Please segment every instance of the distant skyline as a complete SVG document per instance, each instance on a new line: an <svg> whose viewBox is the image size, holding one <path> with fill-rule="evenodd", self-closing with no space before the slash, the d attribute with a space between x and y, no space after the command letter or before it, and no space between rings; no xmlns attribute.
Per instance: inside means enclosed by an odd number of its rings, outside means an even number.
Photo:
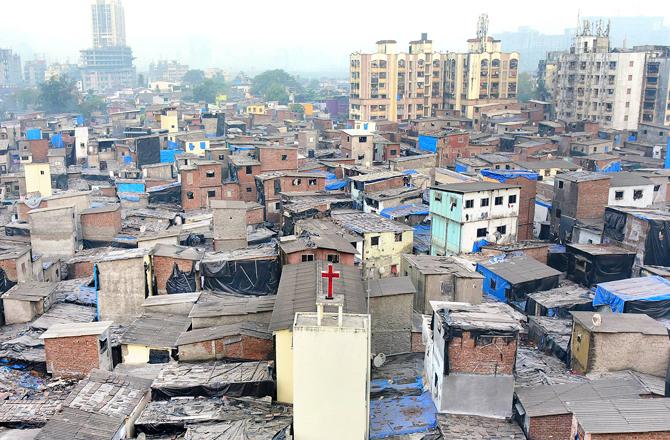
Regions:
<svg viewBox="0 0 670 440"><path fill-rule="evenodd" d="M373 51L375 41L381 39L396 39L401 49L425 31L433 41L435 50L456 51L465 50L465 40L474 37L478 14L489 13L489 33L495 36L527 26L544 34L563 34L565 29L576 27L578 10L581 16L647 16L662 17L664 26L670 26L670 11L666 1L658 0L643 3L625 2L563 0L559 8L528 1L508 3L485 0L472 9L455 8L453 3L441 1L410 8L407 3L385 3L343 0L337 2L319 3L303 0L290 2L258 1L252 3L205 0L198 2L185 2L181 0L125 0L126 39L134 54L139 72L146 70L150 62L162 59L175 59L194 68L221 67L234 72L241 70L253 73L271 68L279 68L304 74L347 74L349 53L356 51ZM91 47L90 0L5 0L3 4L3 29L0 33L0 47L16 50L24 62L33 58L35 54L45 55L48 61L78 62L79 50ZM657 44L670 44L670 41L648 41Z"/></svg>

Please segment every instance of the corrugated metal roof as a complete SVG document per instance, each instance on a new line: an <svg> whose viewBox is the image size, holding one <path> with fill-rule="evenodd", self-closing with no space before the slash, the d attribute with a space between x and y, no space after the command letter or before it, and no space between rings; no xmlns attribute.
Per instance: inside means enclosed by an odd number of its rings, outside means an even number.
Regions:
<svg viewBox="0 0 670 440"><path fill-rule="evenodd" d="M491 262L479 263L484 267L513 285L550 277L559 276L560 272L526 255L508 256L504 259L500 261L495 260Z"/></svg>
<svg viewBox="0 0 670 440"><path fill-rule="evenodd" d="M658 398L656 399L625 399L607 400L596 402L584 402L580 401L566 402L567 406L586 433L599 433L603 434L659 432L670 431L670 398Z"/></svg>
<svg viewBox="0 0 670 440"><path fill-rule="evenodd" d="M368 280L369 292L370 297L390 296L404 294L413 294L417 291L409 276L405 276L401 277L392 277Z"/></svg>

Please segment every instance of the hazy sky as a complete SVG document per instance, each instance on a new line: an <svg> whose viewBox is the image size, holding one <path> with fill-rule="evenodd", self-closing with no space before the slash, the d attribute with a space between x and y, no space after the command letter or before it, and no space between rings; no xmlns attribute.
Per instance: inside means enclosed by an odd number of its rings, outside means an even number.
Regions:
<svg viewBox="0 0 670 440"><path fill-rule="evenodd" d="M474 36L478 14L489 13L490 33L514 31L520 26L530 26L544 33L562 33L565 27L575 27L578 10L584 15L634 16L639 15L664 16L665 25L670 25L670 8L666 0L636 1L607 0L517 1L479 1L475 9L469 9L467 1L438 0L434 1L354 0L317 1L235 0L124 0L127 42L133 49L139 71L145 69L150 61L163 58L177 59L199 68L215 66L235 71L242 69L252 72L274 67L306 72L346 72L348 54L356 50L373 51L376 39L396 39L401 47L427 31L437 50L464 50L466 39ZM91 46L89 0L0 0L2 7L2 27L0 31L0 47L10 47L20 52L24 60L32 57L33 53L45 54L48 60L78 62L78 50Z"/></svg>

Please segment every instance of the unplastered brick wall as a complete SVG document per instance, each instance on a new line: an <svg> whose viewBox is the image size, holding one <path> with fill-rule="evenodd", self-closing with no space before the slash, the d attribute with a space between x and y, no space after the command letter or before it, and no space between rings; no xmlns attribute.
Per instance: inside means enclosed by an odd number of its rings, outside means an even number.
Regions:
<svg viewBox="0 0 670 440"><path fill-rule="evenodd" d="M85 336L69 337L45 339L45 354L47 370L51 372L54 377L81 377L87 375L91 370L99 367L98 335L87 335Z"/></svg>
<svg viewBox="0 0 670 440"><path fill-rule="evenodd" d="M565 440L570 438L572 423L572 414L560 414L558 415L554 415L538 417L531 417L529 423L528 436L529 440Z"/></svg>
<svg viewBox="0 0 670 440"><path fill-rule="evenodd" d="M195 262L190 260L163 256L153 256L153 268L156 279L157 286L159 294L166 293L166 284L171 275L175 262L180 270L186 272L190 272Z"/></svg>
<svg viewBox="0 0 670 440"><path fill-rule="evenodd" d="M484 333L477 337L467 331L463 331L462 336L455 336L448 342L448 350L449 372L454 373L493 375L499 374L508 375L513 374L517 347L517 337L488 336Z"/></svg>

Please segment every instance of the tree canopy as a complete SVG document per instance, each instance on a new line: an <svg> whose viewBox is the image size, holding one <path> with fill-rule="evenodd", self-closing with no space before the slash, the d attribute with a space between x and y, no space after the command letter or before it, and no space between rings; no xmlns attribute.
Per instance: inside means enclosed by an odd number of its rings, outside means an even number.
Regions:
<svg viewBox="0 0 670 440"><path fill-rule="evenodd" d="M192 94L194 99L198 101L204 101L208 103L214 103L218 95L227 93L227 85L222 75L214 76L216 77L203 79L203 81L197 84L192 86Z"/></svg>
<svg viewBox="0 0 670 440"><path fill-rule="evenodd" d="M530 73L524 72L519 74L518 83L518 101L525 102L531 99L540 99L538 88L535 80Z"/></svg>
<svg viewBox="0 0 670 440"><path fill-rule="evenodd" d="M261 96L268 101L278 101L282 104L287 104L289 96L287 88L298 88L299 86L295 78L281 69L267 70L253 78L252 83L252 93L257 96Z"/></svg>
<svg viewBox="0 0 670 440"><path fill-rule="evenodd" d="M54 113L76 111L78 108L79 95L74 81L65 75L53 77L39 85L39 98L38 103L40 108L49 113Z"/></svg>
<svg viewBox="0 0 670 440"><path fill-rule="evenodd" d="M205 75L204 71L197 69L187 70L182 79L182 82L187 85L193 86L198 85L205 81Z"/></svg>

